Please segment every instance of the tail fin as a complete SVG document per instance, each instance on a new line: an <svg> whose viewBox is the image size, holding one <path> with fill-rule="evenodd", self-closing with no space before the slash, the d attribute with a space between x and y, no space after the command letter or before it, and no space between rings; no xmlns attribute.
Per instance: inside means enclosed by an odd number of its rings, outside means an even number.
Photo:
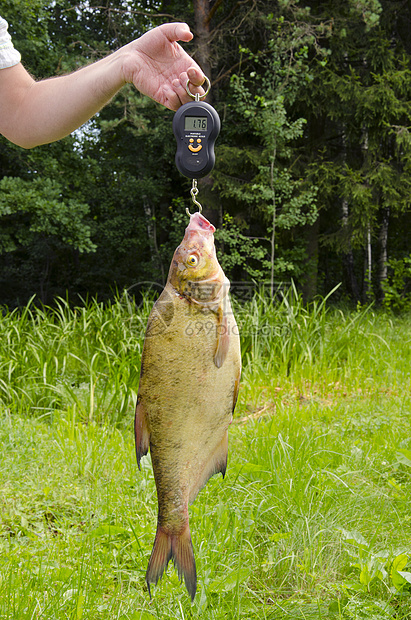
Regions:
<svg viewBox="0 0 411 620"><path fill-rule="evenodd" d="M153 547L146 574L146 582L151 597L150 583L157 584L166 569L171 558L174 561L180 580L184 577L185 584L192 601L194 600L197 582L195 561L189 526L188 523L184 530L179 534L169 534L158 524Z"/></svg>

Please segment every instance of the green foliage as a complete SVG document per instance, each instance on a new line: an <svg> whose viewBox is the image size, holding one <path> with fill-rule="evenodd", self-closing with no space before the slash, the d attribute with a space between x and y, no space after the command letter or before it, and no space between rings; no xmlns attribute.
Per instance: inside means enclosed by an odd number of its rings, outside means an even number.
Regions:
<svg viewBox="0 0 411 620"><path fill-rule="evenodd" d="M344 546L346 549L350 559L350 567L359 570L359 581L349 581L345 582L344 587L351 590L356 591L368 592L378 579L380 581L390 589L392 586L397 591L401 592L405 588L409 589L409 585L411 582L411 572L404 571L411 557L407 548L404 552L393 552L385 549L378 551L374 551L361 534L357 532L348 532L344 530L341 533Z"/></svg>
<svg viewBox="0 0 411 620"><path fill-rule="evenodd" d="M372 247L372 284L377 297L381 295L383 273L376 263L384 261L377 255L382 251L379 242L382 233L386 245L388 234L391 250L397 243L398 237L392 232L384 230L384 214L389 213L389 228L394 229L393 219L409 212L409 142L407 138L410 115L409 97L411 84L409 49L402 36L398 36L392 46L391 30L394 19L387 2L348 3L348 13L342 12L328 43L330 53L325 62L318 63L315 72L315 79L309 84L312 119L316 119L312 126L312 145L323 142L318 157L312 164L311 180L321 188L318 203L323 215L324 242L344 255L352 254L352 264L356 263L356 273L351 272L348 278L352 284L355 277L363 281L363 295L368 289L365 271L359 262L369 260L369 243Z"/></svg>
<svg viewBox="0 0 411 620"><path fill-rule="evenodd" d="M130 409L137 390L139 360L149 307L148 300L143 303L140 313L136 313L134 303L125 295L106 307L94 301L72 310L65 300L57 300L56 307L43 309L28 305L23 312L6 313L0 320L1 345L0 380L0 403L11 411L34 412L52 417L54 410L62 405L69 408L78 420L119 423ZM134 365L129 359L135 359Z"/></svg>
<svg viewBox="0 0 411 620"><path fill-rule="evenodd" d="M220 257L231 279L288 280L293 278L299 289L310 287L325 294L341 282L340 297L357 301L372 297L402 308L408 292L401 290L401 275L394 284L393 274L401 270L392 263L389 281L383 284L386 247L389 259L403 261L409 254L405 232L410 227L411 117L411 81L409 33L410 7L406 4L396 7L386 0L355 0L334 4L282 0L274 5L268 0L240 4L234 0L211 3L204 25L212 33L203 40L211 60L212 101L222 117L222 129L217 145L208 213L215 214L213 223L224 222L220 235ZM43 303L51 304L55 296L112 296L113 290L131 287L142 281L164 281L182 223L190 185L180 177L174 166L175 144L171 129L172 113L146 99L128 84L90 123L66 140L26 152L0 138L0 240L1 302L15 307L36 294ZM4 0L1 9L26 68L38 79L76 69L99 58L160 23L172 19L187 21L195 32L201 31L196 3L142 1L136 8L120 0L94 6L70 1ZM197 36L186 48L194 56L200 40Z"/></svg>
<svg viewBox="0 0 411 620"><path fill-rule="evenodd" d="M169 224L168 208L173 198L179 197L170 190L174 155L170 113L130 88L123 89L119 96L87 125L71 138L26 152L3 141L0 146L0 176L13 178L14 187L5 179L2 194L2 247L5 252L0 258L2 302L14 306L36 293L43 303L51 303L54 296L99 294L104 298L112 294L116 287L123 288L144 280L162 280L167 269L152 246L166 244ZM21 52L24 64L38 79L74 69L105 54L142 33L149 27L149 14L157 11L150 5L132 11L121 2L110 3L110 7L76 7L68 0L50 3L8 3L2 13L9 21L15 45ZM157 236L154 243L152 221L157 222L154 231Z"/></svg>
<svg viewBox="0 0 411 620"><path fill-rule="evenodd" d="M409 256L402 259L389 259L388 264L389 274L387 280L384 281L383 286L384 298L383 302L384 306L398 312L409 311L411 308L411 293L409 289L411 278L411 257Z"/></svg>
<svg viewBox="0 0 411 620"><path fill-rule="evenodd" d="M71 308L65 300L59 300L55 308L38 308L31 304L22 311L3 311L0 321L0 401L5 408L24 414L36 411L52 416L55 409L74 408L81 420L118 423L129 413L137 387L139 363L146 322L152 303L150 296L142 296L140 291L137 304L126 292L111 302L84 301L84 306ZM346 383L354 391L364 384L371 385L382 373L387 385L394 389L405 381L410 356L400 319L396 319L397 330L394 337L391 319L379 318L366 308L347 314L329 309L324 299L316 299L307 307L293 285L289 290L279 290L275 300L261 291L250 300L234 300L235 311L240 329L244 370L244 388L246 392L249 379L269 382L269 390L274 396L278 377L299 389L304 389L305 381L322 384L325 373L330 381ZM390 366L383 361L396 350L398 366ZM373 330L378 330L378 338L369 337Z"/></svg>
<svg viewBox="0 0 411 620"><path fill-rule="evenodd" d="M28 246L38 237L56 238L77 249L81 252L94 250L95 246L90 239L91 230L86 218L89 212L88 205L69 198L66 201L62 195L62 186L48 178L35 178L31 181L26 181L20 178L13 178L3 177L0 182L0 217L4 218L0 234L0 253L13 252L18 246Z"/></svg>
<svg viewBox="0 0 411 620"><path fill-rule="evenodd" d="M267 261L265 260L266 252L264 248L260 247L258 239L250 238L243 234L238 226L230 215L226 213L224 216L223 226L215 232L215 237L218 244L224 248L224 252L221 254L220 263L226 274L234 274L237 267L241 268L241 271L254 279L263 281L266 274L265 268Z"/></svg>
<svg viewBox="0 0 411 620"><path fill-rule="evenodd" d="M221 165L214 175L215 185L223 197L236 203L235 208L246 219L245 213L250 213L264 223L263 230L254 223L255 237L266 238L260 249L265 255L261 277L266 280L275 276L288 277L301 274L302 264L306 257L301 247L294 243L295 253L286 257L287 248L284 242L278 241L281 231L294 231L314 222L318 216L316 205L317 188L300 177L294 167L296 154L292 143L302 137L306 118L291 119L288 110L293 104L303 83L309 81L311 77L307 63L308 45L313 39L313 33L297 22L294 27L285 27L283 17L272 17L267 20L267 29L270 35L264 54L253 52L246 48L240 50L252 66L252 70L231 77L230 111L238 126L247 126L247 139L239 148L231 144L220 148ZM276 38L281 31L282 39Z"/></svg>

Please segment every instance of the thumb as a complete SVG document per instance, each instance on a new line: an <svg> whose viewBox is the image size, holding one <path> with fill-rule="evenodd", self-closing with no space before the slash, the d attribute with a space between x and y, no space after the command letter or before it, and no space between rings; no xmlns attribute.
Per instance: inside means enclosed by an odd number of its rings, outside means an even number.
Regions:
<svg viewBox="0 0 411 620"><path fill-rule="evenodd" d="M180 41L179 40L187 42L191 40L193 36L188 25L182 22L172 23L165 24L159 27L163 30L164 35L168 38L170 42Z"/></svg>

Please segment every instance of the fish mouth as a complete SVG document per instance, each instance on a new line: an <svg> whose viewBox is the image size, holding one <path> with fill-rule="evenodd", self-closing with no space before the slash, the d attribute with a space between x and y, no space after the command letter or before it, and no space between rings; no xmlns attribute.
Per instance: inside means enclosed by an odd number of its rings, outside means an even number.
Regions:
<svg viewBox="0 0 411 620"><path fill-rule="evenodd" d="M214 234L215 228L199 211L195 213L190 215L190 221L185 231L185 238L190 236L193 233L199 233L204 234L208 236Z"/></svg>

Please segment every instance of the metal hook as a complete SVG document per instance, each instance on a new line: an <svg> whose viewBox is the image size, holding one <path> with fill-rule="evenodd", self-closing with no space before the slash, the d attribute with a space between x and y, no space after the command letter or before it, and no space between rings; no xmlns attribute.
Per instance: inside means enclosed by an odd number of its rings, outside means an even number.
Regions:
<svg viewBox="0 0 411 620"><path fill-rule="evenodd" d="M197 196L199 191L197 185L197 179L193 179L192 184L192 188L190 192L192 199L193 202L198 208L200 214L202 211L202 207L201 205L196 199ZM186 208L186 213L190 218L192 214L190 212L188 208Z"/></svg>

